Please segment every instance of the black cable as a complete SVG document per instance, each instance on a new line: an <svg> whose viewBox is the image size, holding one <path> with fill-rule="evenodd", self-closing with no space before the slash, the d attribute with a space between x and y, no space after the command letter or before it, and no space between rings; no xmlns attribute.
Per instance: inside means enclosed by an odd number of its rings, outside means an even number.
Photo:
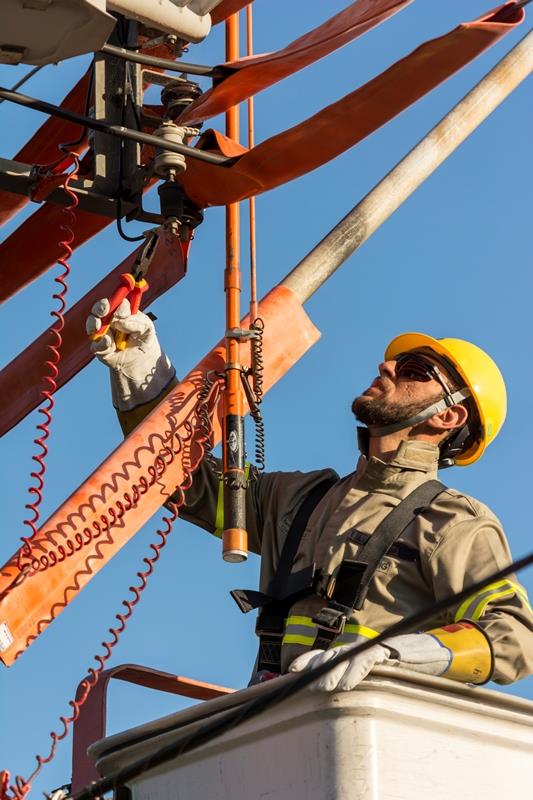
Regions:
<svg viewBox="0 0 533 800"><path fill-rule="evenodd" d="M9 90L4 87L0 87L0 97L15 103L52 116L56 116L111 136L134 141L154 147L161 147L161 140L156 136L115 125L111 125L102 120L92 119L68 110L23 94ZM227 157L181 144L165 141L165 150L183 155L223 167L228 167L234 164L240 157Z"/></svg>
<svg viewBox="0 0 533 800"><path fill-rule="evenodd" d="M15 91L27 82L32 77L46 65L40 65L35 67L27 73L17 82L11 87L11 91ZM4 102L6 98L0 98L0 103Z"/></svg>
<svg viewBox="0 0 533 800"><path fill-rule="evenodd" d="M124 155L124 141L121 139L119 147L119 183L117 195L116 216L116 225L119 236L124 240L130 242L139 242L145 239L144 235L130 236L124 230L122 219L122 189L123 177ZM122 108L121 119L121 125L124 126L126 115L127 103L131 103L135 120L139 131L141 128L141 121L135 104L130 92L131 82L130 65L127 63L124 73L123 96L124 100Z"/></svg>
<svg viewBox="0 0 533 800"><path fill-rule="evenodd" d="M85 117L89 117L90 110L94 85L94 75L95 69L93 60L90 69L88 85L85 104ZM85 139L87 135L88 129L86 125L84 125L81 133L77 140L60 144L58 148L65 150L76 146L82 143Z"/></svg>
<svg viewBox="0 0 533 800"><path fill-rule="evenodd" d="M421 629L422 625L492 583L533 564L533 552L523 558L473 584L459 592L449 596L394 624L374 638L348 649L331 661L304 672L290 674L265 684L259 696L238 707L219 714L216 719L209 721L190 733L186 733L170 744L120 770L112 776L99 780L72 796L72 800L90 800L127 783L139 775L169 760L190 752L236 726L290 697L324 675L337 665L365 651L389 638ZM168 726L166 733L182 726Z"/></svg>

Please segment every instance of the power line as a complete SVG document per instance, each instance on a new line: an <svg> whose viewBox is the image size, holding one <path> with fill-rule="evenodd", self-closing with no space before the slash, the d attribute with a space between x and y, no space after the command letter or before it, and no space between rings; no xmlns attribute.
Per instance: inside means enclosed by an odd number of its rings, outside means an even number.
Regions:
<svg viewBox="0 0 533 800"><path fill-rule="evenodd" d="M15 91L25 84L28 81L38 72L46 65L40 65L35 67L27 73L16 83L11 87L10 91ZM0 103L4 102L8 98L0 97Z"/></svg>

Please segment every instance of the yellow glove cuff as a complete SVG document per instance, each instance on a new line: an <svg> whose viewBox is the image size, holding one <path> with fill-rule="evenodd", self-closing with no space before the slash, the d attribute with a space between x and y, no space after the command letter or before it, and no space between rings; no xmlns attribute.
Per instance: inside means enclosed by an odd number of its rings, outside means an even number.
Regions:
<svg viewBox="0 0 533 800"><path fill-rule="evenodd" d="M463 621L425 632L434 637L452 653L452 660L443 677L464 682L479 684L485 683L490 679L493 669L493 656L491 647L483 632L471 622Z"/></svg>

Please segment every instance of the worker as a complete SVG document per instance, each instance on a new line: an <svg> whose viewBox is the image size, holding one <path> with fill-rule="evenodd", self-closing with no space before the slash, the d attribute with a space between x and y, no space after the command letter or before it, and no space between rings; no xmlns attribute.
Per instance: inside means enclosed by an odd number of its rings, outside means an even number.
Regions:
<svg viewBox="0 0 533 800"><path fill-rule="evenodd" d="M376 378L353 402L352 410L359 423L360 457L355 472L341 479L334 471L258 473L252 466L247 487L247 527L251 551L261 555L260 591L240 590L233 593L242 611L260 608L257 626L260 641L256 680L290 671L295 673L336 658L355 643L371 639L395 622L491 575L512 560L500 522L486 506L465 494L435 482L438 466L474 464L500 431L506 412L506 393L502 375L490 357L476 345L457 339L437 339L418 332L398 335L387 347ZM426 674L477 684L492 680L506 685L533 672L533 614L524 588L513 574L478 591L429 623L423 631L391 638L335 665L312 686L317 691L351 690L378 664L396 665ZM127 299L119 308L106 335L91 344L96 356L110 367L113 399L123 431L129 433L177 382L173 367L158 342L152 321L143 312L131 315ZM179 516L215 534L224 490L217 460L208 455L197 470ZM106 311L106 301L99 301L88 320L88 332L96 332ZM129 334L127 349L116 350L112 329Z"/></svg>

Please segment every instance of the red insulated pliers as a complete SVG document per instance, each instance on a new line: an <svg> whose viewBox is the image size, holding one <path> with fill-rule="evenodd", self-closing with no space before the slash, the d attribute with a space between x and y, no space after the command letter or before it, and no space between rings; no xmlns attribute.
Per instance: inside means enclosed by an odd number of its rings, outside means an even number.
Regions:
<svg viewBox="0 0 533 800"><path fill-rule="evenodd" d="M109 299L110 310L102 319L100 329L90 335L90 340L95 341L101 338L107 333L114 314L124 299L128 299L131 307L131 314L139 312L142 294L150 287L145 277L156 250L159 239L159 232L157 228L146 233L146 241L139 251L131 273L125 273L120 276L120 284ZM127 334L115 330L115 344L118 350L125 349L127 342Z"/></svg>

